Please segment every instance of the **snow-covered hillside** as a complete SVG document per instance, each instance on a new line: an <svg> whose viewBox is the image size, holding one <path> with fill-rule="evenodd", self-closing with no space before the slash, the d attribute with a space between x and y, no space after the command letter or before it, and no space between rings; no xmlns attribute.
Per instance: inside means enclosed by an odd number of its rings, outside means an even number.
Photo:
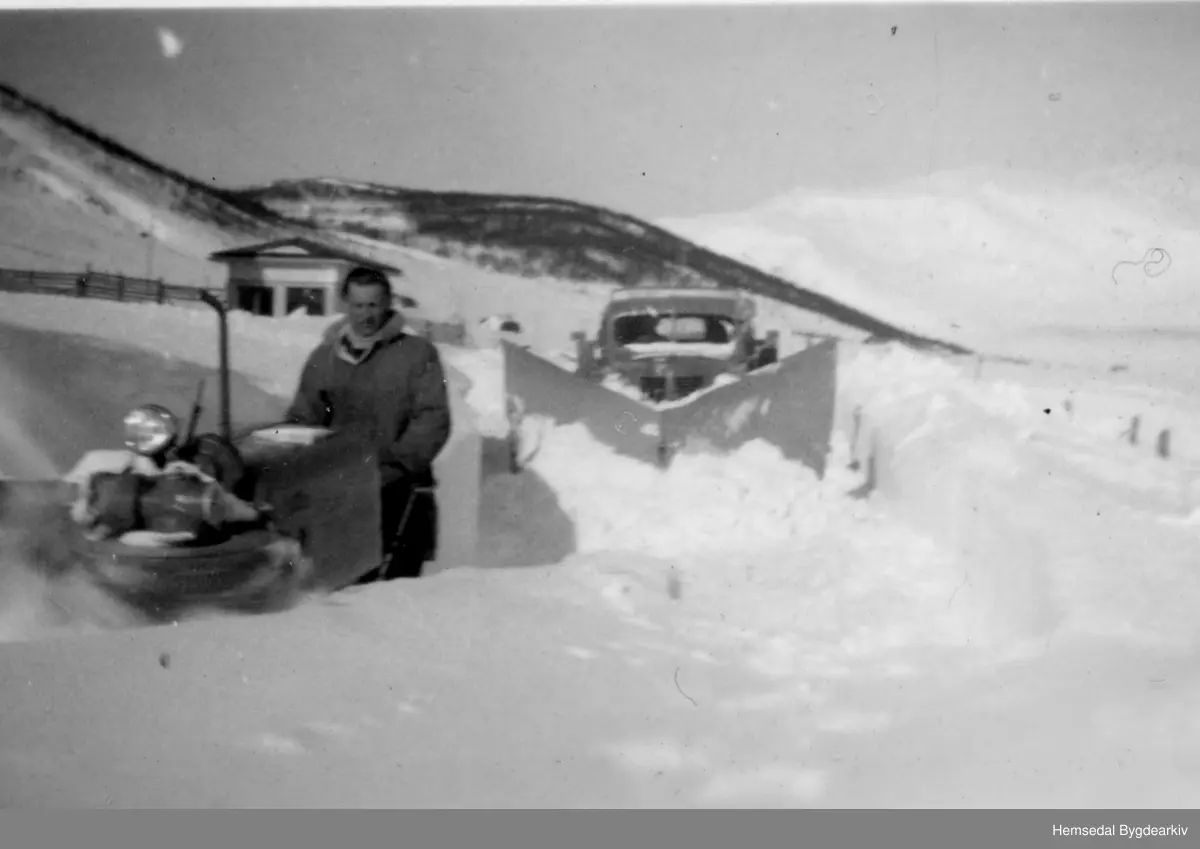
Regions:
<svg viewBox="0 0 1200 849"><path fill-rule="evenodd" d="M283 222L266 220L254 210L229 203L209 187L148 161L64 117L52 114L9 87L0 86L0 263L6 267L71 270L88 267L136 276L163 277L177 285L214 285L218 269L205 260L208 253L251 240L263 240L290 230Z"/></svg>
<svg viewBox="0 0 1200 849"><path fill-rule="evenodd" d="M1067 182L1041 175L979 170L940 173L880 190L833 194L797 189L746 211L659 222L676 233L868 311L930 334L946 334L988 352L1029 355L1020 338L1036 331L1076 328L1116 330L1194 327L1200 316L1194 285L1200 273L1200 241L1190 195L1163 194L1161 173L1122 173ZM1034 355L1055 356L1054 347L1042 343Z"/></svg>
<svg viewBox="0 0 1200 849"><path fill-rule="evenodd" d="M287 220L281 214L300 215L287 203L277 211L260 191L216 188L161 166L7 87L0 86L0 267L60 271L95 270L162 279L174 285L221 287L225 268L206 259L212 251L275 238L300 235L367 254L401 269L422 308L420 317L442 322L465 321L469 326L490 315L512 315L528 330L527 342L547 352L566 348L571 330L592 330L598 306L616 282L629 277L619 269L587 276L591 283L545 275L536 269L570 266L581 256L615 251L622 262L629 258L619 239L646 237L646 225L636 219L550 198L538 202L550 218L530 225L522 212L509 209L519 199L483 198L473 217L448 213L467 245L446 258L438 237L423 238L415 246L396 243L389 234L392 224L404 229L403 208L370 194L345 198L326 218ZM789 342L795 333L833 333L861 338L862 329L762 297L764 329L780 330ZM493 233L496 214L506 219L513 250L521 256L532 238L538 260L529 256L502 270L480 267L478 239ZM649 238L646 274L653 274L662 257L680 254L678 239L660 232L671 244L662 245ZM342 228L342 224L373 222L380 234L376 240ZM312 185L351 192L370 188L351 183L316 180ZM455 197L425 192L435 207ZM781 280L771 284L803 299Z"/></svg>

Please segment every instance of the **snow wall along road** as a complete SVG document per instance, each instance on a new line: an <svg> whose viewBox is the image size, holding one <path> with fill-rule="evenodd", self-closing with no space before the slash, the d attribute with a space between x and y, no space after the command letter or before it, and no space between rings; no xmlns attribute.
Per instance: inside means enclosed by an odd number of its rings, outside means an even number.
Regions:
<svg viewBox="0 0 1200 849"><path fill-rule="evenodd" d="M1193 509L1195 487L1174 485L1186 477L1157 458L1144 457L1111 437L1101 438L1066 420L1060 411L1035 403L1027 386L977 379L978 361L926 356L896 345L842 350L839 383L838 428L852 440L851 454L862 464L875 497L894 515L932 539L952 558L961 575L954 603L966 605L991 631L1018 638L1039 638L1061 628L1191 645L1200 634L1189 606L1200 590L1194 531L1168 515Z"/></svg>
<svg viewBox="0 0 1200 849"><path fill-rule="evenodd" d="M843 368L838 397L837 426L851 440L851 455L865 474L864 490L885 504L888 511L931 538L952 557L962 576L955 601L987 619L987 627L1013 635L1032 636L1054 629L1062 618L1046 563L1037 555L1049 530L1038 501L1038 487L1020 473L1020 425L1011 418L1024 407L990 389L971 384L962 369L943 358L924 356L895 345L876 348L843 349Z"/></svg>

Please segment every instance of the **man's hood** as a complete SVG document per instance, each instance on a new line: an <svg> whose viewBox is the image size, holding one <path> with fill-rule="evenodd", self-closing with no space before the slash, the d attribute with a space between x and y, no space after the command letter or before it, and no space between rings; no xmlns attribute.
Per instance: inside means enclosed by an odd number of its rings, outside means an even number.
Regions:
<svg viewBox="0 0 1200 849"><path fill-rule="evenodd" d="M407 330L407 323L402 314L393 310L391 314L378 335L378 344L385 345L401 337ZM330 324L323 335L323 341L330 343L338 339L350 326L350 316L343 316Z"/></svg>

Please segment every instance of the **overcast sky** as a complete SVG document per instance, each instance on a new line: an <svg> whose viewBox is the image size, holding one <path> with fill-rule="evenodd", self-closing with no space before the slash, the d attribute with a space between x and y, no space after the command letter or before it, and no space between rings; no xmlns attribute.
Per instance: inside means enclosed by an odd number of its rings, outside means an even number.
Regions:
<svg viewBox="0 0 1200 849"><path fill-rule="evenodd" d="M194 176L228 186L319 174L425 188L553 194L610 206L649 217L738 210L799 186L857 187L973 164L1070 172L1111 163L1195 164L1200 110L1200 5L1030 4L1026 6L787 6L704 8L443 9L0 13L0 79L150 156ZM157 33L164 26L179 37L183 51L165 50Z"/></svg>

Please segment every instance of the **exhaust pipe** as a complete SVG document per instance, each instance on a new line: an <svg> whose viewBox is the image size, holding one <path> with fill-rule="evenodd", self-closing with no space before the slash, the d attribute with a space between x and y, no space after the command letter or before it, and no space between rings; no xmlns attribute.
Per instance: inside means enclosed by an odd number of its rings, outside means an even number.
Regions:
<svg viewBox="0 0 1200 849"><path fill-rule="evenodd" d="M201 290L200 299L217 312L219 320L219 342L220 428L220 435L227 441L232 440L228 327L227 312L221 301L207 291Z"/></svg>

